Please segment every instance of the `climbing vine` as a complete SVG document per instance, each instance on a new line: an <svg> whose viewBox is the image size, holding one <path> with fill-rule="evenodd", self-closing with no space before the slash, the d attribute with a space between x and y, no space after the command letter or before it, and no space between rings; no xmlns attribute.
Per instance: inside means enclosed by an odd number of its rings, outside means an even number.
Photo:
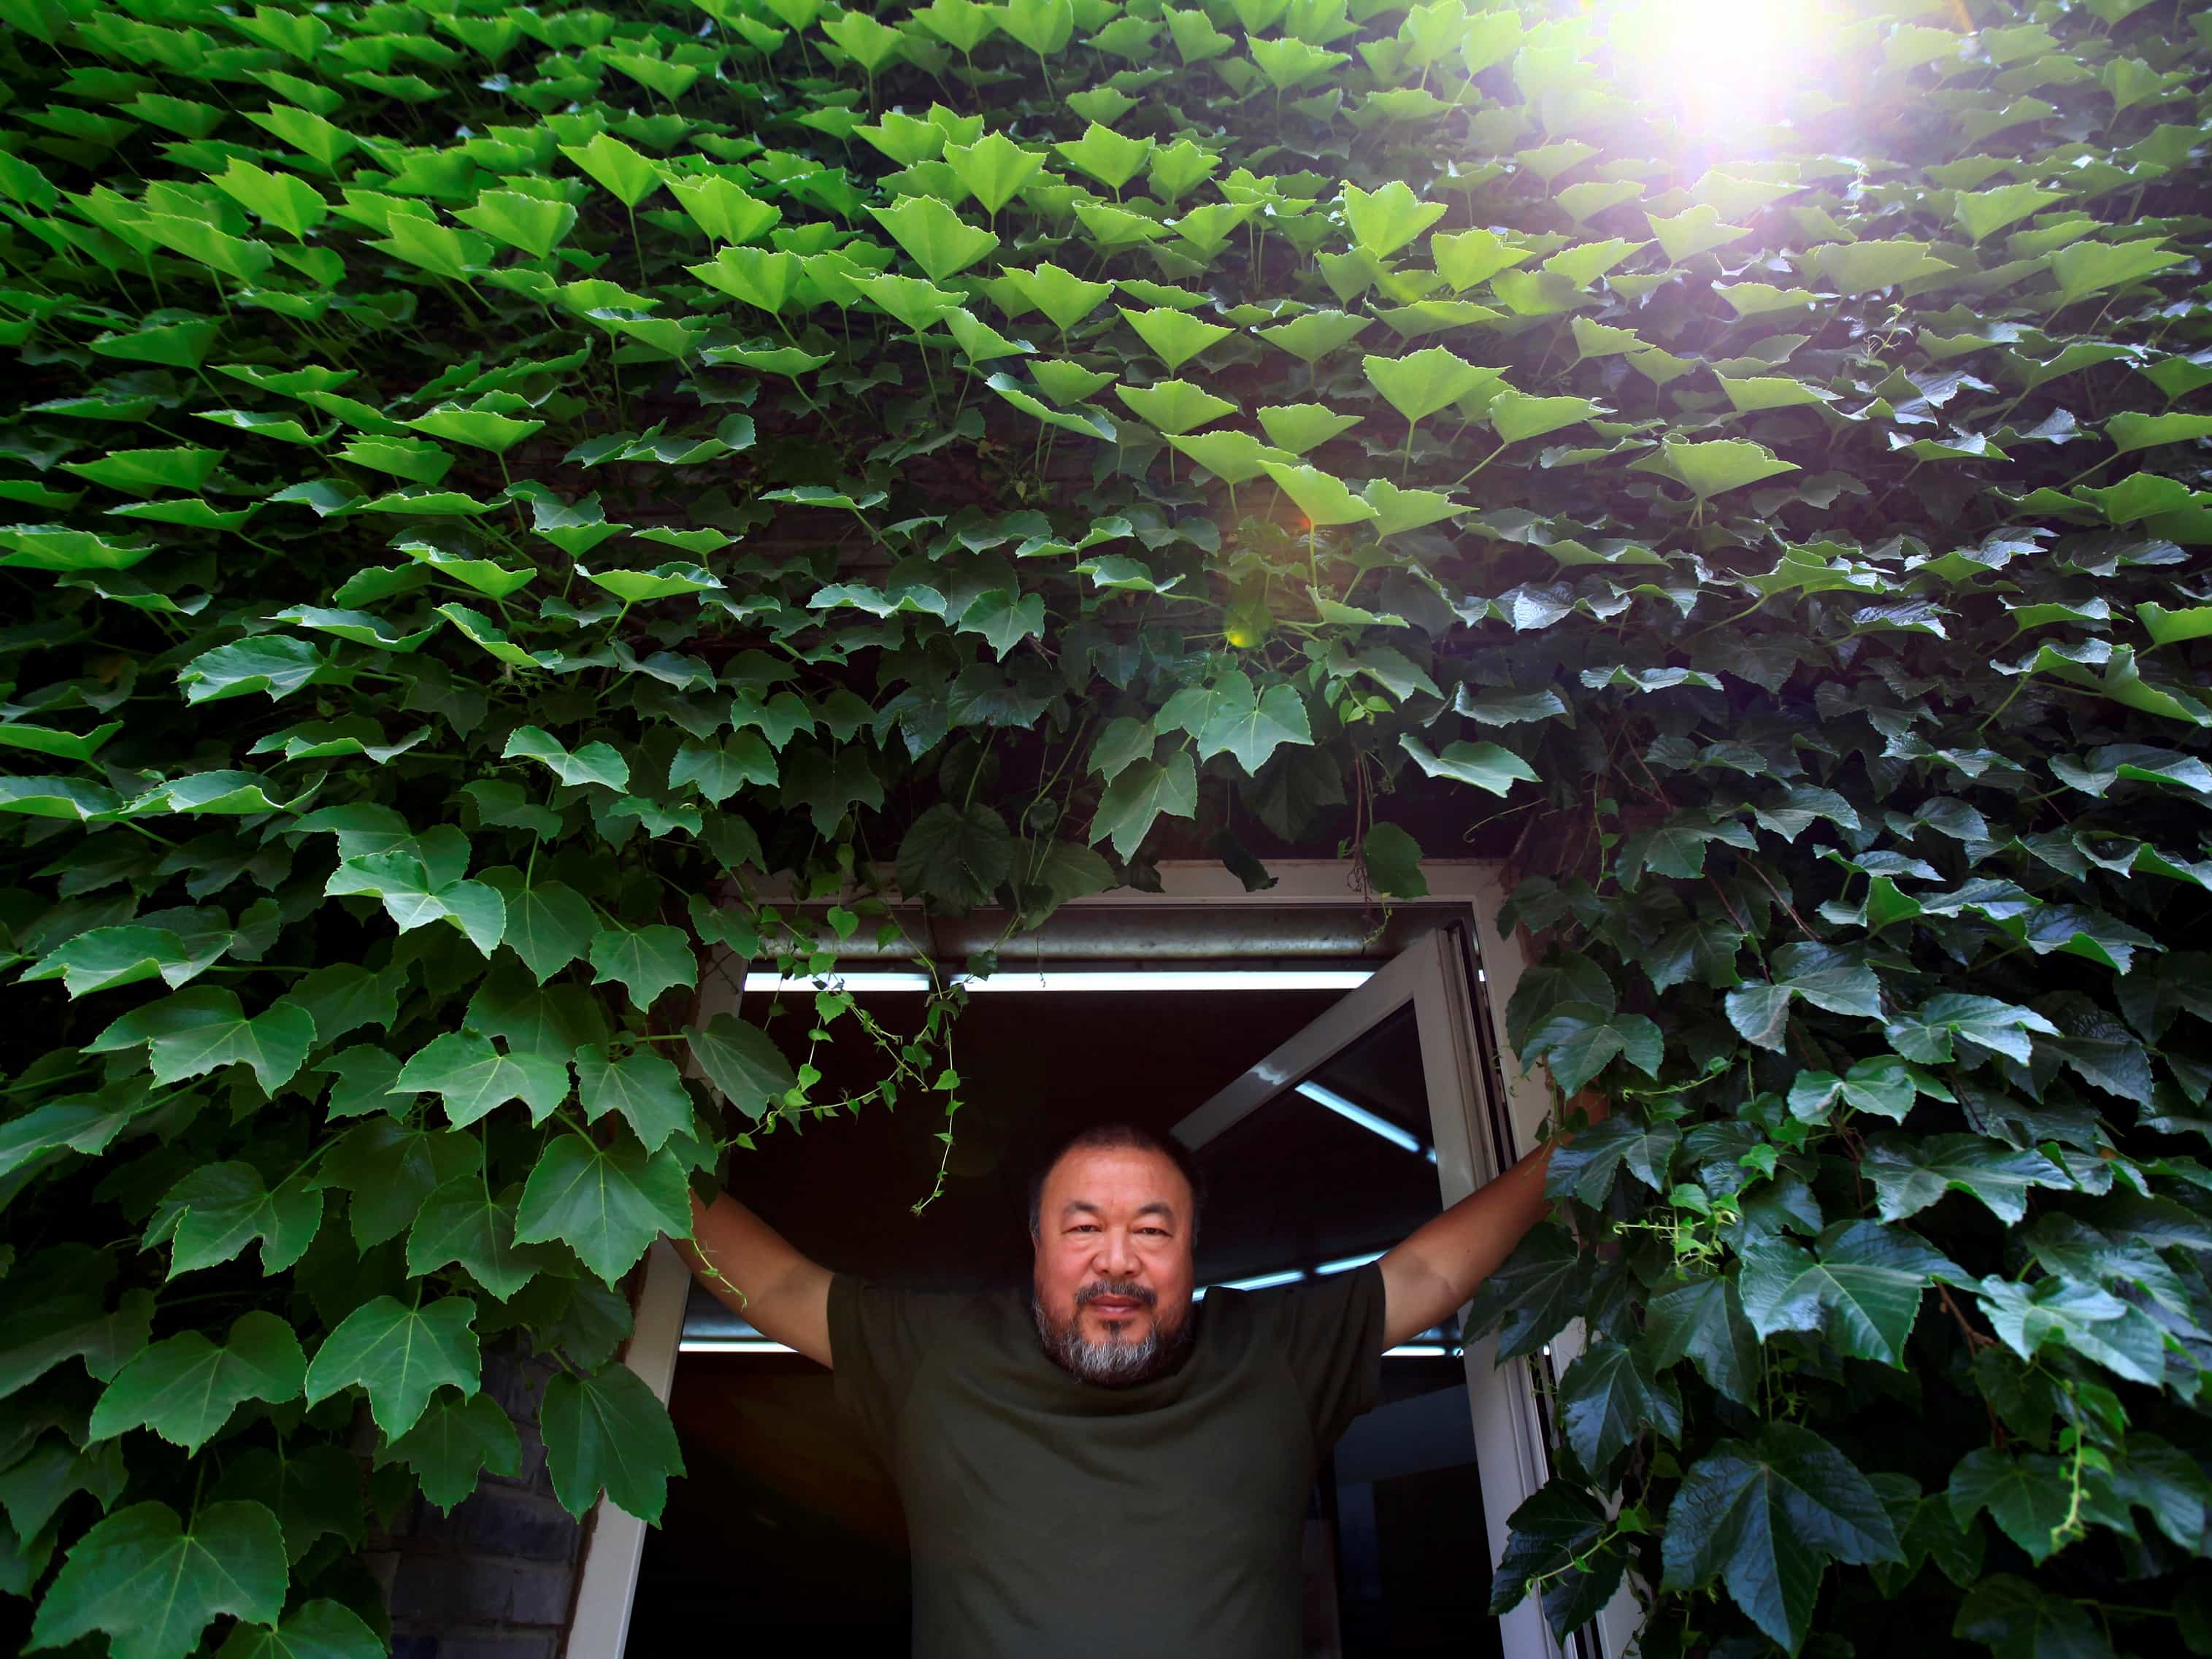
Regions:
<svg viewBox="0 0 2212 1659"><path fill-rule="evenodd" d="M382 1651L389 1624L356 1553L372 1516L459 1500L520 1452L480 1367L492 1345L551 1356L539 1416L558 1496L657 1517L680 1456L662 1407L617 1362L635 1264L763 1133L843 1109L957 1109L951 963L919 1036L872 1024L836 987L732 1011L716 985L751 962L806 979L901 895L1032 927L1059 905L1203 849L1257 888L1271 856L1345 849L1383 896L1418 896L1424 854L1509 856L1537 959L1507 1010L1516 1057L1618 1103L1553 1161L1559 1206L1480 1300L1508 1364L1584 1322L1558 1388L1559 1474L1516 1514L1493 1596L1571 1630L1626 1584L1649 1655L1844 1652L1896 1638L2017 1659L2212 1649L2204 1372L2212 1364L2211 975L2209 294L2203 191L2212 15L2182 0L1954 0L1764 8L1454 0L942 0L873 12L807 0L630 0L613 9L444 1L0 0L0 337L15 365L0 424L0 1589L30 1644L142 1659ZM823 1099L816 1045L854 1042L884 1056L870 1097Z"/></svg>

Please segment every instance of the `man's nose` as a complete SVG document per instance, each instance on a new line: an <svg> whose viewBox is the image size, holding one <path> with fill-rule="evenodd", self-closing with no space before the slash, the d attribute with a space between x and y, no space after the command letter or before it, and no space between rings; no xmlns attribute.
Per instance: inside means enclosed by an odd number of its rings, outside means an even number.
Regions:
<svg viewBox="0 0 2212 1659"><path fill-rule="evenodd" d="M1104 1231L1100 1248L1100 1265L1109 1276L1117 1278L1133 1276L1138 1269L1139 1263L1132 1237L1126 1230L1109 1228Z"/></svg>

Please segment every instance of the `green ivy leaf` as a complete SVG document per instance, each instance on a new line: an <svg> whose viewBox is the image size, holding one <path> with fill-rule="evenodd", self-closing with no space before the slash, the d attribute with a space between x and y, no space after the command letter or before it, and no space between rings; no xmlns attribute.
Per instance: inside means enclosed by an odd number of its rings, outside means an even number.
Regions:
<svg viewBox="0 0 2212 1659"><path fill-rule="evenodd" d="M1441 755L1435 754L1410 733L1402 733L1399 744L1430 777L1447 777L1480 787L1495 795L1504 796L1516 781L1537 781L1537 775L1520 757L1494 743L1469 744L1460 740L1447 745Z"/></svg>
<svg viewBox="0 0 2212 1659"><path fill-rule="evenodd" d="M2112 1650L2088 1611L2070 1597L2045 1591L2025 1579L2008 1574L1996 1574L1976 1583L1960 1603L1951 1633L1986 1644L1998 1659L2109 1659Z"/></svg>
<svg viewBox="0 0 2212 1659"><path fill-rule="evenodd" d="M702 1027L686 1030L687 1048L695 1063L714 1085L734 1107L756 1121L783 1104L787 1095L797 1086L796 1073L767 1033L731 1014L717 1013Z"/></svg>
<svg viewBox="0 0 2212 1659"><path fill-rule="evenodd" d="M386 1651L384 1641L354 1611L335 1600L319 1599L303 1603L273 1628L251 1624L235 1626L215 1659L377 1659Z"/></svg>
<svg viewBox="0 0 2212 1659"><path fill-rule="evenodd" d="M2039 1152L2010 1148L1978 1134L1960 1133L1915 1138L1881 1135L1869 1141L1861 1168L1875 1186L1882 1221L1894 1221L1920 1212L1954 1189L1972 1194L2006 1224L2018 1224L2025 1215L2030 1187L2070 1188L2074 1184L2063 1170Z"/></svg>
<svg viewBox="0 0 2212 1659"><path fill-rule="evenodd" d="M2083 240L2059 249L2051 256L2050 267L2059 285L2058 301L2062 306L2097 292L2135 283L2181 262L2187 255L2158 247L2153 239L2115 243Z"/></svg>
<svg viewBox="0 0 2212 1659"><path fill-rule="evenodd" d="M1497 371L1469 363L1443 347L1432 347L1399 357L1365 356L1362 367L1367 379L1402 416L1413 423L1468 395L1474 388L1497 378Z"/></svg>
<svg viewBox="0 0 2212 1659"><path fill-rule="evenodd" d="M1430 889L1420 869L1421 850L1414 837L1397 824L1382 822L1371 824L1358 846L1360 862L1367 878L1377 892L1391 896L1408 899L1425 896Z"/></svg>
<svg viewBox="0 0 2212 1659"><path fill-rule="evenodd" d="M1662 1062L1663 1039L1658 1027L1644 1016L1619 1013L1586 1002L1567 1001L1559 1004L1519 1048L1524 1066L1544 1062L1560 1089L1571 1095L1583 1088L1617 1057L1623 1057L1655 1078ZM1642 1133L1625 1120L1614 1120L1613 1130L1594 1140L1577 1139L1583 1152L1572 1161L1579 1168L1593 1146L1612 1146L1618 1137ZM1619 1163L1618 1153L1604 1168L1604 1180L1591 1204L1600 1202ZM1559 1157L1552 1164L1553 1179L1566 1182Z"/></svg>
<svg viewBox="0 0 2212 1659"><path fill-rule="evenodd" d="M1783 1330L1824 1330L1842 1353L1901 1366L1905 1343L1912 1328L1925 1287L1938 1275L1957 1279L1957 1269L1906 1230L1871 1222L1841 1223L1822 1234L1815 1254L1776 1238L1745 1246L1741 1289L1745 1310L1762 1340Z"/></svg>
<svg viewBox="0 0 2212 1659"><path fill-rule="evenodd" d="M1255 411L1270 443L1297 456L1340 435L1359 423L1360 416L1340 414L1319 403L1265 406Z"/></svg>
<svg viewBox="0 0 2212 1659"><path fill-rule="evenodd" d="M1695 1589L1719 1577L1734 1601L1763 1632L1794 1655L1809 1632L1814 1607L1829 1562L1862 1565L1896 1559L1900 1547L1881 1500L1863 1474L1820 1436L1798 1425L1770 1421L1751 1440L1723 1439L1689 1469L1669 1506L1662 1545L1664 1589Z"/></svg>
<svg viewBox="0 0 2212 1659"><path fill-rule="evenodd" d="M565 1508L580 1518L604 1492L615 1506L655 1524L664 1510L666 1479L686 1473L684 1460L665 1407L636 1373L622 1365L611 1365L591 1376L562 1373L549 1382L541 1416L550 1470L556 1495Z"/></svg>
<svg viewBox="0 0 2212 1659"><path fill-rule="evenodd" d="M1373 521L1381 516L1378 507L1354 495L1340 479L1310 465L1261 461L1262 470L1283 489L1313 526L1331 526Z"/></svg>
<svg viewBox="0 0 2212 1659"><path fill-rule="evenodd" d="M493 1296L507 1300L544 1268L556 1265L560 1258L549 1249L514 1243L516 1194L514 1188L495 1199L480 1171L460 1174L434 1189L423 1201L410 1229L406 1250L407 1271L420 1277L458 1261Z"/></svg>
<svg viewBox="0 0 2212 1659"><path fill-rule="evenodd" d="M620 791L629 788L629 772L627 763L611 746L602 742L587 743L573 753L541 728L525 725L512 732L501 750L501 758L537 760L550 768L562 784L574 787L593 783Z"/></svg>
<svg viewBox="0 0 2212 1659"><path fill-rule="evenodd" d="M667 1151L651 1155L633 1146L598 1146L578 1133L556 1135L532 1170L519 1204L516 1238L520 1244L565 1242L592 1272L608 1282L618 1281L662 1231L688 1237L691 1214L683 1166Z"/></svg>
<svg viewBox="0 0 2212 1659"><path fill-rule="evenodd" d="M1063 333L1082 321L1112 292L1112 283L1085 280L1052 263L1043 262L1028 270L1010 268L1006 273L1030 303L1043 312Z"/></svg>
<svg viewBox="0 0 2212 1659"><path fill-rule="evenodd" d="M2043 1346L2053 1343L2131 1382L2156 1386L2164 1375L2163 1340L2157 1324L2147 1313L2099 1288L2058 1276L2039 1280L2033 1287L1990 1276L1978 1285L1980 1304L1998 1337L2022 1358L2033 1361Z"/></svg>
<svg viewBox="0 0 2212 1659"><path fill-rule="evenodd" d="M1961 993L1942 993L1890 1023L1884 1033L1900 1055L1923 1065L1948 1064L1954 1059L1954 1040L1962 1040L2026 1065L2032 1055L2031 1033L2057 1037L2060 1033L2046 1018L2033 1011L1985 997Z"/></svg>
<svg viewBox="0 0 2212 1659"><path fill-rule="evenodd" d="M957 911L986 905L1012 870L1012 842L1002 817L988 807L973 805L963 810L942 802L918 817L898 847L897 875L901 891L911 896L927 896Z"/></svg>
<svg viewBox="0 0 2212 1659"><path fill-rule="evenodd" d="M1447 213L1449 204L1419 202L1404 180L1393 179L1371 193L1347 182L1342 186L1346 219L1352 233L1354 246L1382 259L1389 257L1423 234Z"/></svg>
<svg viewBox="0 0 2212 1659"><path fill-rule="evenodd" d="M1722 439L1693 443L1664 437L1657 454L1630 464L1630 470L1657 473L1681 482L1700 502L1723 493L1784 473L1800 470L1796 464L1782 460L1763 445L1748 439Z"/></svg>
<svg viewBox="0 0 2212 1659"><path fill-rule="evenodd" d="M1572 1320L1581 1317L1588 1302L1590 1271L1572 1236L1557 1223L1543 1222L1527 1233L1504 1263L1478 1286L1470 1307L1467 1329L1471 1336L1497 1326L1499 1363L1535 1353Z"/></svg>
<svg viewBox="0 0 2212 1659"><path fill-rule="evenodd" d="M1753 1405L1761 1379L1757 1340L1747 1321L1735 1279L1725 1276L1696 1278L1651 1297L1645 1337L1653 1366L1661 1370L1687 1357L1710 1386L1741 1405Z"/></svg>
<svg viewBox="0 0 2212 1659"><path fill-rule="evenodd" d="M870 208L871 214L908 252L933 282L941 281L976 263L998 247L1000 240L994 234L965 224L947 204L928 196L904 196L890 209Z"/></svg>
<svg viewBox="0 0 2212 1659"><path fill-rule="evenodd" d="M1236 409L1237 404L1182 380L1169 380L1145 387L1115 385L1114 392L1140 418L1166 435L1176 436L1217 419Z"/></svg>
<svg viewBox="0 0 2212 1659"><path fill-rule="evenodd" d="M584 145L560 144L561 153L630 210L662 186L662 177L651 161L609 132L600 131Z"/></svg>
<svg viewBox="0 0 2212 1659"><path fill-rule="evenodd" d="M672 1134L690 1132L694 1119L692 1105L675 1066L653 1053L635 1052L611 1060L602 1045L583 1045L575 1052L580 1103L587 1120L594 1123L611 1111L620 1114L648 1153L657 1152Z"/></svg>
<svg viewBox="0 0 2212 1659"><path fill-rule="evenodd" d="M1963 1528L1984 1508L2000 1528L2039 1565L2061 1546L2065 1522L2071 1511L2070 1485L2063 1465L2056 1458L2031 1451L2014 1452L1984 1447L1968 1454L1954 1470L1946 1494L1956 1524Z"/></svg>
<svg viewBox="0 0 2212 1659"><path fill-rule="evenodd" d="M1232 672L1219 682L1229 692L1209 709L1195 732L1197 758L1203 760L1223 751L1231 754L1249 775L1255 775L1284 744L1307 745L1314 741L1304 703L1293 686L1279 683L1255 691L1246 676Z"/></svg>
<svg viewBox="0 0 2212 1659"><path fill-rule="evenodd" d="M189 1331L154 1344L134 1357L110 1382L94 1407L87 1433L91 1440L104 1440L141 1425L193 1453L219 1431L240 1403L251 1398L279 1404L300 1396L307 1361L291 1327L271 1314L255 1310L241 1315L220 1347L198 1331Z"/></svg>
<svg viewBox="0 0 2212 1659"><path fill-rule="evenodd" d="M663 992L676 986L690 987L696 983L697 965L690 939L679 929L665 924L653 924L641 928L617 927L603 929L592 937L588 957L595 973L593 983L621 982L638 1009L648 1008Z"/></svg>
<svg viewBox="0 0 2212 1659"><path fill-rule="evenodd" d="M402 933L441 921L451 921L487 957L497 949L504 936L507 921L505 902L498 890L485 882L465 879L438 882L421 858L397 851L344 859L331 877L324 890L330 896L356 895L380 898L386 914Z"/></svg>
<svg viewBox="0 0 2212 1659"><path fill-rule="evenodd" d="M1163 306L1139 312L1124 307L1117 307L1123 318L1160 359L1171 374L1211 345L1232 333L1226 326L1207 323L1183 311Z"/></svg>
<svg viewBox="0 0 2212 1659"><path fill-rule="evenodd" d="M388 1437L395 1439L416 1425L434 1389L449 1383L468 1395L477 1392L480 1379L475 1304L466 1297L451 1297L411 1308L386 1294L358 1306L333 1329L310 1361L305 1380L305 1397L311 1406L343 1388L358 1384L366 1390L375 1422Z"/></svg>
<svg viewBox="0 0 2212 1659"><path fill-rule="evenodd" d="M478 879L501 895L506 910L502 942L514 950L541 984L569 963L585 955L600 925L588 901L564 883L552 879L537 881L509 866L483 871Z"/></svg>
<svg viewBox="0 0 2212 1659"><path fill-rule="evenodd" d="M971 144L947 144L943 156L957 179L988 215L995 216L1043 171L1045 159L1019 146L1002 132L992 131ZM915 18L928 26L929 11L916 11ZM979 15L987 9L965 0ZM956 3L957 0L934 0L937 6Z"/></svg>
<svg viewBox="0 0 2212 1659"><path fill-rule="evenodd" d="M252 1448L228 1460L210 1495L216 1499L242 1499L261 1503L276 1515L284 1536L288 1559L296 1567L321 1537L332 1534L356 1549L365 1540L361 1467L344 1446L326 1443Z"/></svg>
<svg viewBox="0 0 2212 1659"><path fill-rule="evenodd" d="M449 1033L439 1036L406 1060L395 1082L392 1093L438 1093L450 1122L457 1128L468 1127L505 1102L520 1099L529 1108L532 1123L542 1122L568 1096L570 1086L569 1069L564 1058L525 1050L501 1054L487 1037L466 1033Z"/></svg>
<svg viewBox="0 0 2212 1659"><path fill-rule="evenodd" d="M1167 435L1169 444L1231 487L1263 476L1262 461L1286 461L1292 459L1290 452L1263 444L1249 434L1232 430L1210 433Z"/></svg>
<svg viewBox="0 0 2212 1659"><path fill-rule="evenodd" d="M1492 1583L1489 1611L1495 1617L1510 1611L1540 1583L1546 1619L1557 1640L1587 1624L1613 1595L1627 1562L1625 1550L1604 1541L1607 1516L1595 1500L1562 1477L1555 1477L1514 1510L1509 1537Z"/></svg>
<svg viewBox="0 0 2212 1659"><path fill-rule="evenodd" d="M391 1440L380 1455L382 1460L404 1463L416 1475L426 1500L447 1513L477 1489L481 1470L514 1478L520 1471L520 1446L514 1425L498 1402L489 1394L453 1395L441 1389L433 1397L413 1429Z"/></svg>
<svg viewBox="0 0 2212 1659"><path fill-rule="evenodd" d="M149 1246L166 1238L172 1245L170 1276L227 1262L258 1240L264 1272L274 1274L295 1264L308 1249L322 1220L324 1204L321 1189L296 1176L268 1190L258 1170L250 1164L234 1161L196 1168L167 1189L143 1241Z"/></svg>
<svg viewBox="0 0 2212 1659"><path fill-rule="evenodd" d="M1553 1154L1547 1173L1547 1192L1561 1197L1570 1194L1590 1207L1602 1206L1623 1167L1653 1191L1665 1191L1668 1185L1668 1171L1681 1140L1680 1130L1670 1123L1644 1125L1615 1115L1578 1134ZM1580 1090L1596 1069L1571 1085L1558 1075L1560 1066L1567 1066L1571 1075L1579 1075L1589 1063L1585 1048L1613 1054L1625 1052L1628 1042L1647 1050L1648 1071L1656 1071L1657 1030L1641 1016L1612 1014L1601 1024L1583 1018L1597 1012L1588 1004L1569 1003L1560 1006L1528 1046L1531 1051L1542 1049L1552 1056L1555 1080L1568 1093ZM1547 1037L1555 1029L1575 1026L1564 1056L1558 1046L1547 1047Z"/></svg>
<svg viewBox="0 0 2212 1659"><path fill-rule="evenodd" d="M213 1503L197 1511L188 1529L167 1504L147 1501L100 1521L78 1540L40 1601L31 1638L33 1647L60 1646L96 1631L106 1632L114 1659L182 1659L195 1650L207 1625L224 1613L257 1623L275 1624L282 1611L288 1577L283 1539L275 1516L258 1503Z"/></svg>
<svg viewBox="0 0 2212 1659"><path fill-rule="evenodd" d="M1650 1431L1674 1443L1680 1439L1683 1419L1679 1391L1671 1380L1656 1374L1637 1351L1621 1342L1599 1340L1570 1364L1559 1384L1560 1414L1565 1435L1583 1467L1595 1474L1610 1468L1620 1455Z"/></svg>
<svg viewBox="0 0 2212 1659"><path fill-rule="evenodd" d="M1092 821L1089 843L1110 837L1116 854L1125 861L1133 857L1151 827L1162 816L1192 817L1198 808L1194 766L1188 751L1179 751L1164 763L1139 758L1121 769L1109 784Z"/></svg>
<svg viewBox="0 0 2212 1659"><path fill-rule="evenodd" d="M1320 309L1305 313L1280 325L1259 331L1259 338L1310 365L1340 349L1372 325L1374 319L1352 315L1337 309Z"/></svg>

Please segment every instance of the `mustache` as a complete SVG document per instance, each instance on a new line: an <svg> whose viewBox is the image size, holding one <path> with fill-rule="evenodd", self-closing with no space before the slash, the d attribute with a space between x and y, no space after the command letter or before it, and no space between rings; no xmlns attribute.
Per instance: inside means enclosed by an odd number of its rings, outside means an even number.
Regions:
<svg viewBox="0 0 2212 1659"><path fill-rule="evenodd" d="M1135 1301L1149 1310L1156 1307L1158 1297L1154 1290L1134 1280L1122 1279L1100 1279L1086 1284L1075 1293L1074 1303L1078 1311L1097 1300L1109 1297Z"/></svg>

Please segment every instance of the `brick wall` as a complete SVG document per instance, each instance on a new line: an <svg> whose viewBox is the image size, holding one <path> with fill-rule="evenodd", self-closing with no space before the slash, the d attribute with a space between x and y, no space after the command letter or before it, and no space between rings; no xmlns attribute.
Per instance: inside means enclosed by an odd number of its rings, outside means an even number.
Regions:
<svg viewBox="0 0 2212 1659"><path fill-rule="evenodd" d="M537 1425L535 1404L552 1369L550 1363L487 1354L483 1367L483 1388L508 1412L520 1439L521 1460L516 1477L483 1474L477 1490L446 1516L418 1497L388 1533L372 1534L362 1558L384 1586L393 1628L392 1659L559 1659L574 1594L585 1528L564 1511L553 1495Z"/></svg>

